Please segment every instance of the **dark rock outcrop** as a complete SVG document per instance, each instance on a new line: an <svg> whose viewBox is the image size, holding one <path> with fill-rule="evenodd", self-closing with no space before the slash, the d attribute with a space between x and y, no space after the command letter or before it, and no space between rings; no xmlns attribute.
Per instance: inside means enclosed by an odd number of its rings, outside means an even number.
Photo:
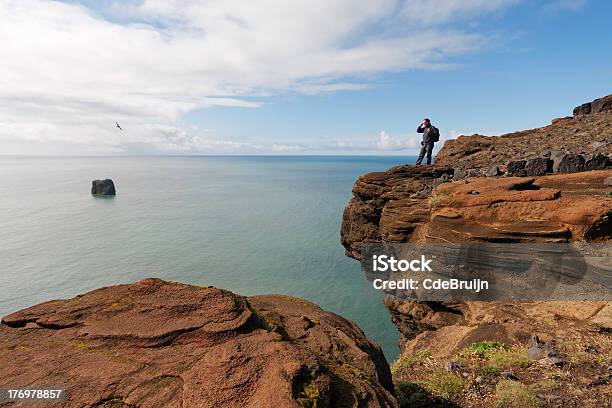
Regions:
<svg viewBox="0 0 612 408"><path fill-rule="evenodd" d="M536 158L526 160L525 170L526 176L541 176L552 173L553 169L553 161L546 157L540 157Z"/></svg>
<svg viewBox="0 0 612 408"><path fill-rule="evenodd" d="M396 407L389 368L379 347L370 341L356 325L307 301L287 296L274 295L245 297L212 287L204 288L152 279L147 279L136 283L102 288L72 299L51 301L5 316L0 327L0 385L11 388L60 385L66 389L67 400L53 406L74 407L325 407L348 406L371 407Z"/></svg>
<svg viewBox="0 0 612 408"><path fill-rule="evenodd" d="M606 154L600 153L595 154L587 161L581 154L571 154L560 152L548 152L545 156L532 158L524 160L516 160L510 161L507 165L507 174L510 176L524 177L539 176L555 173L572 173L584 171L599 170L603 170L612 167L612 162Z"/></svg>
<svg viewBox="0 0 612 408"><path fill-rule="evenodd" d="M104 180L92 180L91 194L93 195L108 196L112 196L116 195L115 185L111 179L106 179Z"/></svg>
<svg viewBox="0 0 612 408"><path fill-rule="evenodd" d="M518 160L514 161L510 161L507 166L507 168L508 174L512 176L523 177L527 175L526 170L526 164L527 164L526 160Z"/></svg>
<svg viewBox="0 0 612 408"><path fill-rule="evenodd" d="M612 163L609 157L603 154L599 153L594 155L589 159L586 162L584 167L586 171L597 170L602 170L611 167Z"/></svg>
<svg viewBox="0 0 612 408"><path fill-rule="evenodd" d="M594 101L583 104L574 108L573 113L574 116L588 115L598 113L609 111L612 111L612 94L604 97L596 99Z"/></svg>
<svg viewBox="0 0 612 408"><path fill-rule="evenodd" d="M585 160L583 156L578 154L567 154L562 157L559 164L558 172L563 173L572 173L584 171Z"/></svg>
<svg viewBox="0 0 612 408"><path fill-rule="evenodd" d="M558 357L558 353L553 342L551 341L541 341L537 335L533 335L530 339L527 345L527 350L529 358L534 360L538 360L549 357Z"/></svg>

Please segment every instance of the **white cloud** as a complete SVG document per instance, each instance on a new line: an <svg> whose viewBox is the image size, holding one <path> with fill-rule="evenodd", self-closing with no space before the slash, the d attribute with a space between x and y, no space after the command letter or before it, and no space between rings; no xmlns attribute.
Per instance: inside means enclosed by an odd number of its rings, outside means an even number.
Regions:
<svg viewBox="0 0 612 408"><path fill-rule="evenodd" d="M41 0L1 0L0 5L0 102L0 151L22 153L37 151L107 152L154 151L195 151L232 146L221 140L216 143L179 123L185 114L196 109L215 105L254 108L260 106L263 96L290 91L309 94L366 88L372 75L410 69L436 69L450 67L448 57L474 50L482 40L479 35L449 28L421 28L413 20L447 21L455 15L472 15L499 9L513 2L500 0L481 1L317 0L300 1L272 0L247 1L239 0L180 0L108 1L98 3L100 10L92 10L78 3ZM237 143L240 148L260 148L258 143ZM125 125L127 131L119 132L114 127L115 120ZM398 20L394 14L398 7L408 11Z"/></svg>
<svg viewBox="0 0 612 408"><path fill-rule="evenodd" d="M419 22L423 24L434 24L443 23L453 19L458 19L480 15L496 11L515 4L522 0L413 0L405 3L403 10L404 14L409 17L412 21Z"/></svg>
<svg viewBox="0 0 612 408"><path fill-rule="evenodd" d="M323 93L340 91L355 90L362 90L368 88L368 84L362 83L353 83L337 82L339 83L315 84L310 84L300 85L296 87L296 90L307 95L313 95Z"/></svg>
<svg viewBox="0 0 612 408"><path fill-rule="evenodd" d="M374 145L373 150L386 151L392 151L407 150L411 153L417 153L421 147L422 134L416 134L418 133L394 136L390 135L384 130L378 133L378 137ZM451 130L445 133L442 131L440 135L440 140L434 146L434 150L437 151L441 148L446 140L454 139L463 134L473 134L471 133L462 133L455 130Z"/></svg>
<svg viewBox="0 0 612 408"><path fill-rule="evenodd" d="M393 137L386 132L385 131L381 131L378 136L376 147L379 150L401 150L418 148L420 145L419 141L420 139L418 136L414 135L409 136Z"/></svg>

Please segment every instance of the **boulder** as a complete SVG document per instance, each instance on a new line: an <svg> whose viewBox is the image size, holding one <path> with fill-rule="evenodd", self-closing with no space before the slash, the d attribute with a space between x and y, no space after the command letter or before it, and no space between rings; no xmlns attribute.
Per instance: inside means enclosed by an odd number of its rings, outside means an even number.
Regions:
<svg viewBox="0 0 612 408"><path fill-rule="evenodd" d="M604 154L599 153L594 155L588 160L586 162L584 167L586 171L595 170L602 170L606 169L611 166L611 162L608 156Z"/></svg>
<svg viewBox="0 0 612 408"><path fill-rule="evenodd" d="M572 173L584 171L585 165L585 160L583 156L578 154L565 154L561 159L559 163L558 169L557 169L559 173Z"/></svg>
<svg viewBox="0 0 612 408"><path fill-rule="evenodd" d="M498 166L494 165L485 170L484 174L485 174L486 177L494 177L500 175L500 171Z"/></svg>
<svg viewBox="0 0 612 408"><path fill-rule="evenodd" d="M507 170L509 175L511 176L522 177L526 176L526 160L516 160L514 161L510 161L507 166Z"/></svg>
<svg viewBox="0 0 612 408"><path fill-rule="evenodd" d="M534 360L538 360L549 357L558 357L558 354L555 349L553 342L549 341L541 341L537 335L532 335L527 345L527 350L529 358Z"/></svg>
<svg viewBox="0 0 612 408"><path fill-rule="evenodd" d="M525 170L526 176L542 176L547 174L552 173L553 167L553 160L545 157L540 157L527 160L525 166Z"/></svg>
<svg viewBox="0 0 612 408"><path fill-rule="evenodd" d="M112 196L116 195L115 185L111 179L107 179L103 180L92 180L91 194L94 195Z"/></svg>
<svg viewBox="0 0 612 408"><path fill-rule="evenodd" d="M153 279L146 279L136 283L102 288L71 299L46 302L4 317L0 329L0 384L6 388L57 386L64 388L66 399L61 405L67 407L299 407L331 407L340 405L366 407L397 407L389 367L379 346L369 340L355 324L302 299L278 295L244 297L215 287L199 287Z"/></svg>
<svg viewBox="0 0 612 408"><path fill-rule="evenodd" d="M479 177L481 174L479 170L480 169L469 169L467 172L467 176L468 178L475 177Z"/></svg>
<svg viewBox="0 0 612 408"><path fill-rule="evenodd" d="M459 180L463 179L467 177L467 172L465 169L461 168L458 168L454 170L453 179L455 180Z"/></svg>
<svg viewBox="0 0 612 408"><path fill-rule="evenodd" d="M442 183L449 182L451 179L451 175L447 173L445 173L439 178L438 179L440 183Z"/></svg>
<svg viewBox="0 0 612 408"><path fill-rule="evenodd" d="M444 366L445 370L445 371L453 373L460 373L466 369L460 364L454 361L447 361Z"/></svg>

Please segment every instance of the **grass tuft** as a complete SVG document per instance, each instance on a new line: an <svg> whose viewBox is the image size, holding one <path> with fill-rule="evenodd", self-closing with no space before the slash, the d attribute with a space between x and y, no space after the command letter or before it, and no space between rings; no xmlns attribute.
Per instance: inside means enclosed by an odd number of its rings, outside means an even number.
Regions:
<svg viewBox="0 0 612 408"><path fill-rule="evenodd" d="M410 356L401 355L392 365L391 370L393 375L399 375L406 372L407 370L416 365L420 365L427 361L431 358L431 352L426 349L417 352Z"/></svg>
<svg viewBox="0 0 612 408"><path fill-rule="evenodd" d="M494 405L501 408L517 408L540 407L542 404L535 394L535 392L529 387L519 382L510 380L502 380L497 383L495 393L497 398Z"/></svg>
<svg viewBox="0 0 612 408"><path fill-rule="evenodd" d="M458 374L447 372L443 369L438 369L433 372L427 380L423 382L425 388L435 395L447 399L451 399L456 397L462 393L465 385L465 380Z"/></svg>
<svg viewBox="0 0 612 408"><path fill-rule="evenodd" d="M487 359L488 363L484 369L498 372L504 369L517 368L526 368L530 366L532 362L528 355L527 348L520 346L515 346L508 349L500 349L489 354Z"/></svg>

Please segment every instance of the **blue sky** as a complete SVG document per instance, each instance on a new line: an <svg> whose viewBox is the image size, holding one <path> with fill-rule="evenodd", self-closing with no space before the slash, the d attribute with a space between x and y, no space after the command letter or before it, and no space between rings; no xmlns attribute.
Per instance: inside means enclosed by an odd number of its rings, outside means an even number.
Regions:
<svg viewBox="0 0 612 408"><path fill-rule="evenodd" d="M611 3L607 1L409 0L292 2L258 1L252 9L239 1L88 1L46 2L35 0L8 0L0 6L0 17L9 23L0 29L0 41L10 44L0 71L0 97L8 108L0 116L0 152L14 154L413 154L417 148L416 124L426 115L440 128L444 138L473 133L496 134L546 125L552 118L571 114L571 107L612 92L612 52ZM115 119L123 125L124 133L113 127Z"/></svg>

